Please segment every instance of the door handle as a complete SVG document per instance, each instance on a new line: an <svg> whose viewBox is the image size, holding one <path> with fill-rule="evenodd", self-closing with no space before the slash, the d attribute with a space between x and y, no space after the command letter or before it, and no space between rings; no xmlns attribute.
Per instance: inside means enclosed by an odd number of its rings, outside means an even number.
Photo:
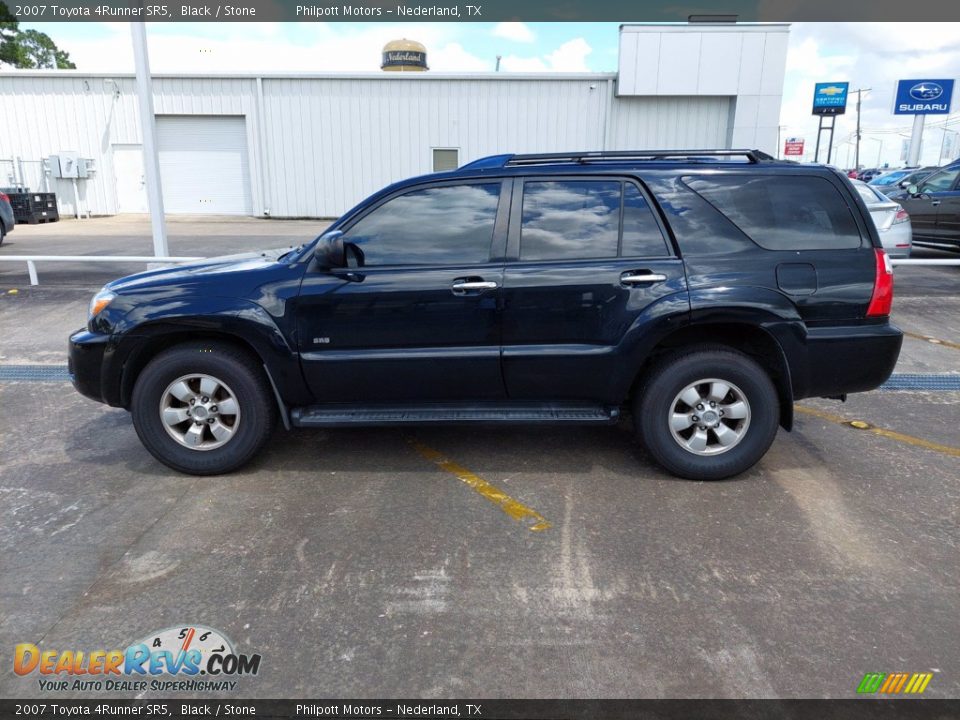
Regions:
<svg viewBox="0 0 960 720"><path fill-rule="evenodd" d="M470 291L479 291L490 290L498 288L498 283L494 281L472 280L458 280L451 285L451 289L454 293L461 294Z"/></svg>
<svg viewBox="0 0 960 720"><path fill-rule="evenodd" d="M660 273L654 273L642 271L623 273L620 278L621 284L628 285L636 285L663 282L667 280L667 276Z"/></svg>
<svg viewBox="0 0 960 720"><path fill-rule="evenodd" d="M940 205L942 201L938 200L934 200L930 203L932 207L936 207Z"/></svg>

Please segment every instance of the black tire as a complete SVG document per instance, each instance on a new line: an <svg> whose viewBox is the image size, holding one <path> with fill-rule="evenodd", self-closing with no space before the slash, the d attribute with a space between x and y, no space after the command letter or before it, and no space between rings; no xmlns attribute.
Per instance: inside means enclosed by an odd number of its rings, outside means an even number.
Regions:
<svg viewBox="0 0 960 720"><path fill-rule="evenodd" d="M778 429L780 409L776 388L765 370L750 357L723 346L701 346L678 351L662 359L645 377L636 396L633 411L638 437L653 458L672 474L691 480L720 480L746 471L762 458L774 440ZM742 431L740 439L728 449L722 449L718 436L711 429L705 430L717 455L700 455L682 445L671 429L670 417L679 407L695 415L696 409L685 404L676 407L675 401L680 393L690 385L706 378L729 382L743 395L749 410L747 422L731 420L716 420ZM698 426L677 432L688 437L698 431ZM711 386L701 385L703 393Z"/></svg>
<svg viewBox="0 0 960 720"><path fill-rule="evenodd" d="M260 364L244 351L226 344L191 342L170 348L156 356L142 371L136 381L132 397L131 412L136 431L142 443L153 456L167 466L187 474L205 476L227 473L240 467L255 455L269 437L275 425L277 414L275 402ZM184 446L174 439L161 418L161 403L169 386L177 379L194 373L212 376L230 388L239 408L235 432L227 442L213 449L199 450Z"/></svg>

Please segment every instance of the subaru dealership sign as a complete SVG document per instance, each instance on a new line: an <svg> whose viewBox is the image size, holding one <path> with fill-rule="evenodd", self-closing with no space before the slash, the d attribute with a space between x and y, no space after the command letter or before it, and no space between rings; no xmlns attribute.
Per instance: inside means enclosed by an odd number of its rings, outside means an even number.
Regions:
<svg viewBox="0 0 960 720"><path fill-rule="evenodd" d="M936 80L899 80L894 107L894 114L918 115L937 114L949 114L954 83L954 79L940 79Z"/></svg>

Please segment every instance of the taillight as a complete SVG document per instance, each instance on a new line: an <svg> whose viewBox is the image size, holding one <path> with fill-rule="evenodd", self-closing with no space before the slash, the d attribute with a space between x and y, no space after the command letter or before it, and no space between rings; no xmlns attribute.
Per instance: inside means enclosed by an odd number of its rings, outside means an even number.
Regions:
<svg viewBox="0 0 960 720"><path fill-rule="evenodd" d="M901 207L899 207L892 224L896 224L906 222L909 220L909 214Z"/></svg>
<svg viewBox="0 0 960 720"><path fill-rule="evenodd" d="M0 202L9 202L9 197L7 194L0 192Z"/></svg>
<svg viewBox="0 0 960 720"><path fill-rule="evenodd" d="M893 270L890 259L882 249L875 249L876 263L874 286L870 303L867 310L867 317L881 317L890 315L893 297Z"/></svg>

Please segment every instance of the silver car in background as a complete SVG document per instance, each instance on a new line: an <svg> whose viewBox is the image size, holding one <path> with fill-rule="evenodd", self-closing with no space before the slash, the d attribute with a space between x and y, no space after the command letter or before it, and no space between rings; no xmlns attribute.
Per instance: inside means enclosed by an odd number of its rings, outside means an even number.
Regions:
<svg viewBox="0 0 960 720"><path fill-rule="evenodd" d="M864 201L876 226L884 249L891 258L909 258L912 248L912 228L909 215L901 205L887 197L878 190L864 182L857 180L850 180L852 184L859 193Z"/></svg>

